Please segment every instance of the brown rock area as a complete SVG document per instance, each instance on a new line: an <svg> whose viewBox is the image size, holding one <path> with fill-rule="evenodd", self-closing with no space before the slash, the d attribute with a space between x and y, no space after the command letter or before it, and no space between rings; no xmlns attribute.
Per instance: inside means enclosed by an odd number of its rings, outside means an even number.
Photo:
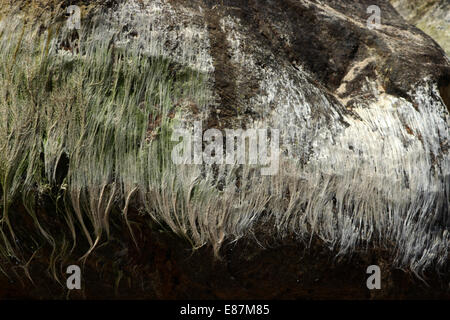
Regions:
<svg viewBox="0 0 450 320"><path fill-rule="evenodd" d="M243 239L237 243L224 245L219 261L210 248L205 247L192 251L190 244L166 231L153 227L138 235L139 250L127 232L115 235L117 239L97 250L87 261L82 273L82 290L66 291L64 273L61 273L61 284L52 281L46 266L49 253L42 249L35 257L28 273L33 276L32 283L20 267L12 267L15 272L10 279L0 275L0 299L134 299L162 299L166 300L183 299L224 299L228 300L243 299L307 299L342 299L346 300L387 299L448 299L450 295L446 286L449 280L448 275L440 275L430 272L424 282L406 270L392 269L389 265L389 251L373 250L357 252L350 258L338 258L317 240L309 248L294 239L273 240L263 234L257 235L258 243L253 239ZM381 290L368 290L366 286L366 267L372 264L380 265L382 271ZM134 221L146 226L142 217ZM80 264L75 259L67 264Z"/></svg>

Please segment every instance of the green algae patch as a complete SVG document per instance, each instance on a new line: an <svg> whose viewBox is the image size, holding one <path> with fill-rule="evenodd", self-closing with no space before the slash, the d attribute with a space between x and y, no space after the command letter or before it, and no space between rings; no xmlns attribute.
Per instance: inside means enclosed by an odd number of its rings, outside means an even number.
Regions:
<svg viewBox="0 0 450 320"><path fill-rule="evenodd" d="M207 75L160 56L148 56L140 52L116 48L110 39L95 40L89 35L81 35L77 53L53 50L57 36L56 31L39 34L23 23L18 22L11 30L2 30L0 43L0 255L21 261L25 261L27 248L38 247L44 239L53 246L55 254L70 243L75 246L78 234L82 234L92 250L110 234L110 214L117 208L126 217L130 202L138 190L142 195L157 191L167 176L176 176L176 168L172 165L170 157L173 143L170 138L174 121L172 114L177 111L178 101L190 100L201 108L208 100ZM66 230L52 231L47 229L43 221L49 219L37 213L44 199L51 199L59 209L52 218L60 221ZM31 219L38 232L34 236L20 231L21 215ZM11 210L19 204L26 208L22 212ZM21 247L20 243L34 243L26 248ZM64 240L59 239L59 233L64 234Z"/></svg>

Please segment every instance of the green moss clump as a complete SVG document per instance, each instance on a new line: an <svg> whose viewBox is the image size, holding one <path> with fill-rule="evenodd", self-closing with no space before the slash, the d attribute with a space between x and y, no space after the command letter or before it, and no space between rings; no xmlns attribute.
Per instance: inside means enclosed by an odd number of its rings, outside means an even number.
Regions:
<svg viewBox="0 0 450 320"><path fill-rule="evenodd" d="M20 24L19 33L4 29L0 41L0 255L24 261L19 243L35 241L37 248L43 239L52 244L55 253L70 242L75 246L77 239L77 230L81 230L92 249L109 234L109 216L114 208L122 208L122 214L126 216L131 197L137 193L144 199L160 189L167 177L176 176L176 169L170 161L172 120L168 115L180 99L189 99L201 107L206 104L208 97L206 86L207 76L163 57L150 57L136 51L119 49L114 46L111 39L94 40L88 35L82 36L78 54L69 53L61 54L52 49L52 31L38 37L24 24ZM55 233L45 227L42 221L49 219L36 213L42 197L52 198L61 209L52 217L66 223L67 230ZM12 204L22 203L38 231L37 241L18 231L21 212L10 212ZM148 140L149 130L159 130L158 138ZM150 203L146 206L151 210L156 207Z"/></svg>

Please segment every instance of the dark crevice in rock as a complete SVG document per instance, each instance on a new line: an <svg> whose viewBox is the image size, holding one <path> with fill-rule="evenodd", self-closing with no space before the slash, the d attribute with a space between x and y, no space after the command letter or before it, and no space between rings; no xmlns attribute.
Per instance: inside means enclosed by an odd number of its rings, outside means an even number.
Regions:
<svg viewBox="0 0 450 320"><path fill-rule="evenodd" d="M214 107L211 111L207 124L210 129L212 127L221 128L229 125L228 119L236 117L238 115L236 95L238 94L236 84L236 73L235 68L230 60L229 51L230 48L227 41L226 34L221 28L220 22L221 16L215 9L208 9L205 15L205 17L208 28L211 44L211 53L215 70L214 75L214 87L219 97L218 108Z"/></svg>
<svg viewBox="0 0 450 320"><path fill-rule="evenodd" d="M443 101L446 106L448 111L450 112L450 74L449 74L446 76L441 78L438 84L440 95Z"/></svg>

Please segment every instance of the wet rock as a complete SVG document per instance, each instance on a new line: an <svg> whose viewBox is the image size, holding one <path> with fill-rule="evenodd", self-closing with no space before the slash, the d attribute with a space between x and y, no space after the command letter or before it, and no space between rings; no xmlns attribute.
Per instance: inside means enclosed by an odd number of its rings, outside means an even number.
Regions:
<svg viewBox="0 0 450 320"><path fill-rule="evenodd" d="M119 213L115 239L121 239L92 252L86 266L85 290L72 297L185 298L383 298L448 297L448 272L441 281L433 270L445 270L448 264L450 171L448 140L450 63L441 47L428 36L404 20L387 0L366 1L334 0L321 1L297 0L262 1L242 0L211 1L207 0L150 0L94 2L82 22L98 26L99 37L112 37L115 48L126 50L140 50L148 56L160 56L208 75L209 100L202 106L195 106L194 115L203 120L204 129L269 128L279 130L281 135L280 171L275 177L238 178L213 189L212 200L196 207L189 222L175 230L170 213L160 218L166 230L159 230L150 216L138 212L139 202L128 216L136 227L137 247ZM373 293L366 288L366 267L371 264L382 265L384 291ZM62 296L65 288L51 285L28 290L28 281L23 287L28 297ZM382 10L381 26L369 30L367 8L375 3ZM50 253L44 250L30 267L32 275L44 271ZM26 296L23 290L0 278L1 287L9 288L4 297ZM85 242L72 255L81 255L90 248ZM433 286L428 289L416 276L425 277ZM207 174L199 175L188 181L201 181ZM189 243L170 232L181 234ZM192 253L192 245L201 247Z"/></svg>

